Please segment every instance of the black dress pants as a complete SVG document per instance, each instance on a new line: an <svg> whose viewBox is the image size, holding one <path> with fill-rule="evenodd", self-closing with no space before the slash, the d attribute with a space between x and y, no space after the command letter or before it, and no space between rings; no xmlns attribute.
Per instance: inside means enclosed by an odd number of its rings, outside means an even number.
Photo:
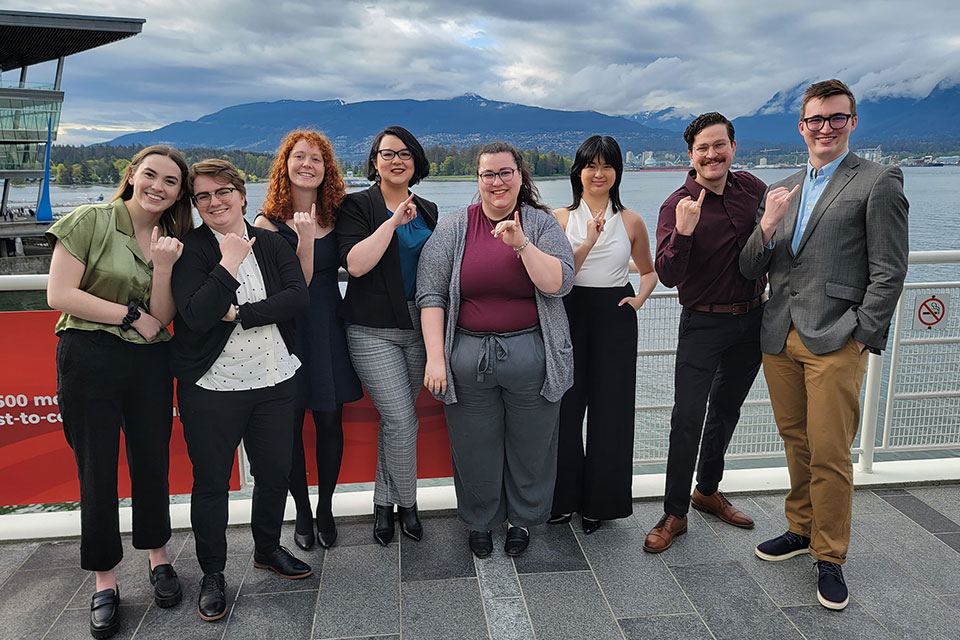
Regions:
<svg viewBox="0 0 960 640"><path fill-rule="evenodd" d="M758 373L761 361L759 336L763 305L742 315L703 312L684 308L680 319L675 374L675 401L671 419L670 443L667 463L664 510L668 515L683 516L688 512L694 466L697 470L697 487L707 496L717 491L723 474L725 453L739 419L741 407Z"/></svg>
<svg viewBox="0 0 960 640"><path fill-rule="evenodd" d="M632 514L633 449L635 425L635 396L638 328L636 311L629 305L617 306L622 297L635 295L632 286L628 284L621 287L598 288L576 286L564 299L570 327L574 361L574 382L561 401L557 476L552 509L553 514L578 512L589 518L606 520L626 517ZM586 446L584 450L583 424L585 412L587 417Z"/></svg>
<svg viewBox="0 0 960 640"><path fill-rule="evenodd" d="M169 366L169 343L133 344L105 331L70 330L63 331L57 346L58 401L66 440L74 451L80 484L81 506L81 568L92 571L108 571L119 563L123 555L119 526L117 479L120 433L123 429L132 490L133 546L139 549L161 548L170 539L169 490L169 443L172 426L173 381Z"/></svg>
<svg viewBox="0 0 960 640"><path fill-rule="evenodd" d="M278 548L288 485L293 438L295 381L291 379L272 387L241 391L211 391L190 383L178 383L178 403L189 455L193 466L194 481L191 498L191 521L199 564L205 574L224 570L227 552L226 527L228 523L229 481L235 452L242 439L255 481L252 500L251 525L256 551L270 553Z"/></svg>

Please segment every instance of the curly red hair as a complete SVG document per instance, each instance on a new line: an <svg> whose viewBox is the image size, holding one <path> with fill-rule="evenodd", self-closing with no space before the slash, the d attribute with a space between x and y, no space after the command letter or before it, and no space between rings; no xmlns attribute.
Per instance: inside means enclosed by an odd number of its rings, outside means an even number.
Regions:
<svg viewBox="0 0 960 640"><path fill-rule="evenodd" d="M293 217L292 189L287 167L287 160L292 149L297 142L304 140L320 149L324 167L324 178L318 190L317 207L317 222L324 227L332 226L335 222L337 212L345 196L345 184L334 156L333 148L328 138L314 130L298 129L286 135L279 147L270 174L270 184L262 208L263 212L271 220L285 222Z"/></svg>

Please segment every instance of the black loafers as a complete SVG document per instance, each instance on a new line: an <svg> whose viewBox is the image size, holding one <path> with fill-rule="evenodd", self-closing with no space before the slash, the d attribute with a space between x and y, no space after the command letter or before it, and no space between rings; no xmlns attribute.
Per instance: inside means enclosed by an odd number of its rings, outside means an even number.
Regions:
<svg viewBox="0 0 960 640"><path fill-rule="evenodd" d="M119 588L99 591L92 596L90 611L90 630L93 637L99 639L111 637L119 631L120 626L119 603Z"/></svg>
<svg viewBox="0 0 960 640"><path fill-rule="evenodd" d="M154 588L155 601L158 606L162 608L170 607L179 603L182 598L182 588L178 577L173 567L169 564L162 564L150 569L150 581Z"/></svg>
<svg viewBox="0 0 960 640"><path fill-rule="evenodd" d="M603 521L598 519L593 519L582 517L582 527L585 534L588 535L592 534L600 528Z"/></svg>
<svg viewBox="0 0 960 640"><path fill-rule="evenodd" d="M282 577L289 579L301 579L312 575L311 567L294 556L284 547L280 546L272 552L266 554L255 550L253 563L256 568L270 569Z"/></svg>
<svg viewBox="0 0 960 640"><path fill-rule="evenodd" d="M468 539L470 549L477 558L486 558L492 553L492 536L490 531L470 531Z"/></svg>
<svg viewBox="0 0 960 640"><path fill-rule="evenodd" d="M420 541L422 537L422 525L419 517L416 502L413 506L409 507L398 506L398 516L401 532L408 537L416 541Z"/></svg>
<svg viewBox="0 0 960 640"><path fill-rule="evenodd" d="M392 540L395 534L394 509L394 505L375 505L374 513L375 517L373 537L382 546L388 545Z"/></svg>
<svg viewBox="0 0 960 640"><path fill-rule="evenodd" d="M524 552L529 544L529 532L522 527L510 526L507 532L504 547L504 552L508 555L513 556L517 556Z"/></svg>
<svg viewBox="0 0 960 640"><path fill-rule="evenodd" d="M213 621L221 619L226 613L227 607L225 592L225 580L222 572L204 574L201 580L198 601L198 614L204 621Z"/></svg>

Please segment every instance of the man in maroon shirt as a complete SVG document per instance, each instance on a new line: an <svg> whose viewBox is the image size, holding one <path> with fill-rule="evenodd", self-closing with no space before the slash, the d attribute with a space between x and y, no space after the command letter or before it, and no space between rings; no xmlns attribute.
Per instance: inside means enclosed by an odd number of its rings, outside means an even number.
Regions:
<svg viewBox="0 0 960 640"><path fill-rule="evenodd" d="M685 183L665 200L660 209L655 267L662 284L678 289L681 312L675 371L675 401L672 413L663 516L646 537L644 549L655 554L672 546L673 538L686 532L689 505L735 526L752 529L754 521L731 505L718 489L724 466L723 457L739 419L740 409L758 372L761 360L759 338L766 279L748 280L740 274L738 257L753 229L766 185L751 173L730 171L736 148L733 125L723 115L713 112L700 115L683 132L692 166ZM698 449L697 485L691 497L690 491Z"/></svg>

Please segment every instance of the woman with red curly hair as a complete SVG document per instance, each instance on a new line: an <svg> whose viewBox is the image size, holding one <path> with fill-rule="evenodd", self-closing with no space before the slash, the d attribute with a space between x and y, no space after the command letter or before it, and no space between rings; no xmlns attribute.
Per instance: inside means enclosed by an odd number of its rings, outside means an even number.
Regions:
<svg viewBox="0 0 960 640"><path fill-rule="evenodd" d="M316 459L318 474L318 503L316 509L317 542L324 548L332 547L338 536L332 513L332 497L339 473L343 450L342 405L361 398L362 391L348 354L343 323L338 314L342 301L338 284L339 254L334 226L337 212L345 195L345 187L328 138L312 130L294 130L282 140L272 167L268 192L255 226L278 232L294 247L309 288L310 304L308 313L298 319L296 331L298 356L303 364L297 375L296 423L289 488L296 504L296 524L294 542L305 551L314 545L313 516L308 495L302 429L306 408L311 410L316 430Z"/></svg>

